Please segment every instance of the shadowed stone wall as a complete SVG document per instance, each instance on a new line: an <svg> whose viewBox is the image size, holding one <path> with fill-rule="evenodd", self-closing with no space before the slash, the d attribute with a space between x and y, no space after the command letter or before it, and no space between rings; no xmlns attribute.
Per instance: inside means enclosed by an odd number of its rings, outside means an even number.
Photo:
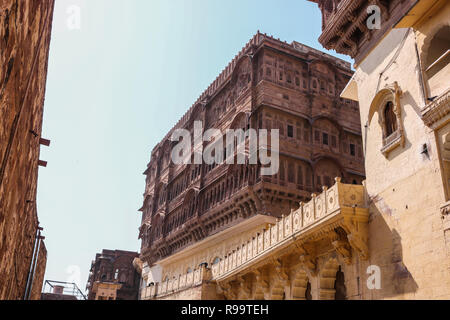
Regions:
<svg viewBox="0 0 450 320"><path fill-rule="evenodd" d="M48 59L54 1L24 0L1 0L0 5L0 299L22 299L24 295L38 223L36 208L36 192L41 132ZM40 292L45 268L46 254L45 248L40 255L35 280L34 291Z"/></svg>

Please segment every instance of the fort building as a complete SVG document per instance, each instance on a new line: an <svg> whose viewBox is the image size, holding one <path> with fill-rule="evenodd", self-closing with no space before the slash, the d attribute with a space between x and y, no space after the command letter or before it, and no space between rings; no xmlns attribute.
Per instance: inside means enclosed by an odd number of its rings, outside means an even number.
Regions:
<svg viewBox="0 0 450 320"><path fill-rule="evenodd" d="M262 230L270 230L312 201L326 188L333 188L337 176L344 190L356 190L355 197L364 197L361 184L365 177L360 121L357 102L338 97L354 73L349 63L297 42L287 43L258 32L244 47L152 152L150 162L145 172L146 179L140 236L142 243L140 258L136 263L142 275L140 299L216 299L233 297L226 286L236 286L236 275L249 287L253 285L254 271L231 272L233 263L237 266L246 263L256 271L263 260L257 263L251 258L257 256L257 242L260 237L267 237ZM261 175L262 163L228 164L224 163L175 165L171 160L171 153L174 143L170 139L174 130L183 128L193 132L194 121L202 121L204 131L214 127L224 133L227 129L278 129L280 137L279 148L280 170L274 175ZM338 228L344 217L335 211L329 222L335 228L320 226L332 231L336 241L346 236L345 230ZM335 251L331 243L325 238L305 243L304 248L317 245ZM260 280L280 274L277 270L262 265ZM363 231L354 234L354 243L367 241ZM295 269L300 262L294 259L282 268ZM254 250L243 260L240 252ZM248 138L245 142L245 154L250 154ZM282 291L279 295L290 298L293 294ZM361 207L361 219L366 222L365 211ZM268 141L267 148L271 152L272 141ZM318 230L315 236L328 234ZM258 289L255 297L261 297L262 292ZM226 150L230 147L224 144L222 149Z"/></svg>
<svg viewBox="0 0 450 320"><path fill-rule="evenodd" d="M137 300L140 278L133 264L134 259L138 257L138 253L134 252L119 250L108 250L104 249L101 253L96 254L95 260L92 263L86 288L88 292L87 296L88 300Z"/></svg>
<svg viewBox="0 0 450 320"><path fill-rule="evenodd" d="M148 281L141 288L142 299L418 299L450 299L450 262L449 171L450 115L449 94L450 2L442 0L372 0L314 0L322 13L322 33L318 41L325 47L350 56L355 60L355 71L343 89L337 80L334 94L326 87L331 81L320 82L321 76L331 71L316 73L315 65L331 66L320 61L329 57L295 43L283 45L318 58L309 58L306 86L311 104L299 104L310 109L310 150L304 144L292 149L293 154L308 151L313 155L323 148L325 137L315 133L316 113L325 114L347 133L350 124L360 123L365 174L356 160L351 164L341 159L339 173L316 174L320 168L311 157L312 189L298 189L282 180L283 168L276 178L258 177L263 185L262 191L242 192L253 197L257 214L249 215L245 205L235 213L242 219L234 222L229 215L217 221L209 218L208 212L222 212L233 203L240 205L241 193L229 199L217 201L214 193L204 199L206 184L201 184L195 202L201 211L194 206L195 223L190 225L188 219L174 224L177 232L170 232L173 227L162 229L162 250L151 240L144 241L141 256L143 278ZM273 55L271 43L283 48L278 42L258 34L236 59L252 61L250 105L262 111L262 119L257 116L258 112L250 112L249 125L279 124L273 110L297 108L296 100L280 85L275 88L273 81L289 81L285 70L265 70L280 66L279 62L265 63L265 53ZM206 113L211 112L211 92L222 88L220 77L200 100ZM146 215L149 202L145 202L142 235L162 225ZM174 218L170 205L156 217L164 226ZM332 109L321 104L328 91L340 108ZM339 134L339 145L343 159L348 159L348 142ZM309 192L296 199L276 199L293 193L294 189ZM155 189L147 185L146 199L151 199ZM266 186L266 179L275 180L276 190ZM172 235L177 239L189 239L173 246ZM182 187L183 191L197 195L190 187ZM288 147L290 141L286 137L281 144ZM355 140L356 159L360 145ZM162 175L160 169L155 169L155 177ZM350 109L359 120L346 113ZM179 125L191 117L189 112ZM268 74L273 77L272 81L263 78ZM280 151L282 160L287 151ZM152 171L152 161L147 172Z"/></svg>

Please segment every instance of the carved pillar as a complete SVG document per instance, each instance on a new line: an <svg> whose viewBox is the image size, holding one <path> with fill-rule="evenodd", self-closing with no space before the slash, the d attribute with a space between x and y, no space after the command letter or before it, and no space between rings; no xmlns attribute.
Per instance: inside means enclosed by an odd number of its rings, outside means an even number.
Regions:
<svg viewBox="0 0 450 320"><path fill-rule="evenodd" d="M335 300L335 292L336 292L334 288L336 279L336 274L339 269L339 264L336 258L332 258L326 262L322 269L320 273L320 277L319 300Z"/></svg>
<svg viewBox="0 0 450 320"><path fill-rule="evenodd" d="M226 300L236 300L237 298L237 293L231 282L221 282L223 283L218 283L217 290L218 288L218 294L224 296Z"/></svg>
<svg viewBox="0 0 450 320"><path fill-rule="evenodd" d="M305 297L308 282L308 278L307 274L304 270L300 269L296 269L292 274L291 279L291 285L292 299L295 300L306 300L306 295Z"/></svg>
<svg viewBox="0 0 450 320"><path fill-rule="evenodd" d="M289 283L289 277L281 263L277 258L269 263L271 264L269 271L269 290L265 294L265 300L283 300L285 297L285 288Z"/></svg>
<svg viewBox="0 0 450 320"><path fill-rule="evenodd" d="M267 278L266 272L265 272L261 270L253 270L252 273L253 273L255 277L255 281L253 282L252 295L253 300L264 300L268 294L269 292L269 282Z"/></svg>
<svg viewBox="0 0 450 320"><path fill-rule="evenodd" d="M250 300L252 295L252 277L250 276L238 276L237 280L238 284L238 296L239 300Z"/></svg>

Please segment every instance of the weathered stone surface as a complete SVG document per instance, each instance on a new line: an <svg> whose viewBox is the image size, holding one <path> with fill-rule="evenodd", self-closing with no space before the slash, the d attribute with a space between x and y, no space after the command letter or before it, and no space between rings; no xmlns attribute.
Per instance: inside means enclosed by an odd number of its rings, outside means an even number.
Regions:
<svg viewBox="0 0 450 320"><path fill-rule="evenodd" d="M31 292L30 299L33 300L41 300L42 284L44 280L47 260L47 250L43 241L42 240L41 245L39 252L36 270L35 273L35 278Z"/></svg>
<svg viewBox="0 0 450 320"><path fill-rule="evenodd" d="M54 5L54 1L24 0L8 0L0 2L0 173L0 299L23 299L32 254L38 220L36 209L36 191L43 109L52 18ZM46 257L45 247L41 251L33 288L33 298L37 298L42 286Z"/></svg>

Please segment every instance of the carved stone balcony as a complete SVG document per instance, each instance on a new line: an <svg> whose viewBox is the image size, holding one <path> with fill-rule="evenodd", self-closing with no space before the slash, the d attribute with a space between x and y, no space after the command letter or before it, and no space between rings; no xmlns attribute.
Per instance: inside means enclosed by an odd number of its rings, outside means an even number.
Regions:
<svg viewBox="0 0 450 320"><path fill-rule="evenodd" d="M327 49L332 49L339 53L349 55L355 59L355 63L359 64L365 55L370 52L370 48L380 40L384 34L397 24L401 17L405 16L409 11L417 2L417 0L345 0L341 0L338 6L331 11L320 0L308 0L317 3L322 12L323 20L322 33L318 41ZM367 23L369 18L373 15L374 9L373 4L378 8L382 21L380 28L369 26Z"/></svg>
<svg viewBox="0 0 450 320"><path fill-rule="evenodd" d="M383 139L383 146L381 150L382 153L387 157L390 152L399 146L403 146L404 144L405 139L402 130L399 129L387 137Z"/></svg>
<svg viewBox="0 0 450 320"><path fill-rule="evenodd" d="M324 237L329 237L337 252L341 254L347 263L351 263L351 253L350 246L364 260L368 258L367 238L368 234L367 226L369 213L366 203L365 191L363 185L350 185L342 184L340 178L336 178L336 184L328 190L325 186L321 195L314 195L309 203L301 203L300 208L289 215L278 220L276 224L260 231L251 238L241 244L232 252L222 259L220 263L212 266L212 280L221 281L240 272L249 267L253 268L267 257L272 255L277 251L282 251L292 245L298 245L300 249L302 245ZM342 228L345 232L347 239L342 239L335 233L337 228ZM309 256L307 250L301 249L305 256Z"/></svg>
<svg viewBox="0 0 450 320"><path fill-rule="evenodd" d="M277 264L278 258L295 251L303 265L313 273L317 273L316 260L316 252L311 250L316 242L327 240L331 250L335 250L345 263L351 264L355 253L362 260L368 259L368 225L369 213L364 185L349 185L341 183L340 178L336 178L336 184L329 189L325 187L320 195L312 194L312 200L307 203L300 203L300 207L287 216L267 224L248 238L243 237L241 241L236 243L232 250L228 250L226 255L219 257L210 269L203 265L194 271L190 273L173 277L167 273L170 280L149 286L141 291L141 299L159 299L187 289L197 287L205 283L215 282L223 291L229 283L249 273L259 273L258 269L270 264ZM177 256L166 258L178 262L195 253L195 248ZM219 246L223 243L205 242L209 249ZM222 241L226 241L224 237L218 236Z"/></svg>
<svg viewBox="0 0 450 320"><path fill-rule="evenodd" d="M443 123L447 116L450 112L450 88L446 89L441 95L430 102L423 109L421 113L422 114L422 118L425 124L429 127L433 129L439 127Z"/></svg>
<svg viewBox="0 0 450 320"><path fill-rule="evenodd" d="M187 274L181 275L172 279L161 283L151 284L145 288L141 289L141 300L149 300L157 297L160 298L188 288L194 287L202 284L209 272L206 266L202 266L202 267L192 272Z"/></svg>

